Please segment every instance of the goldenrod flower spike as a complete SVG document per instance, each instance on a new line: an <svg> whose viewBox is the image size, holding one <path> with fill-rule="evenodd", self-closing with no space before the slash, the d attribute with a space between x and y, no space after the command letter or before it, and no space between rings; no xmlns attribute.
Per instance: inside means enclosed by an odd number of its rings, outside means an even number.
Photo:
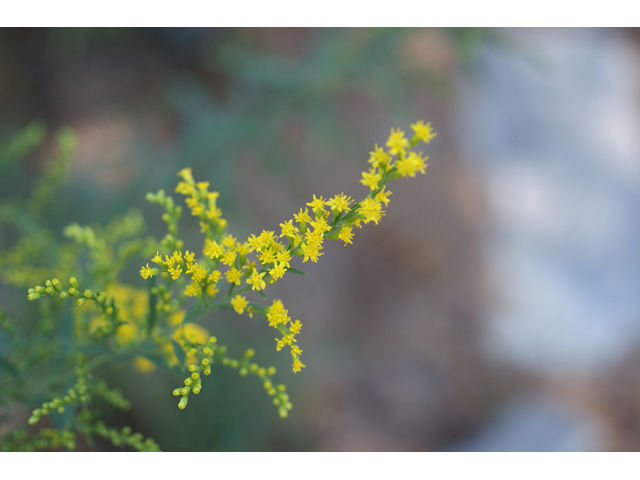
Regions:
<svg viewBox="0 0 640 480"><path fill-rule="evenodd" d="M160 191L149 196L151 200L164 206L167 211L165 219L169 225L169 233L162 244L173 252L171 256L165 254L165 261L158 253L151 259L159 268L141 267L140 274L146 279L161 273L160 278L170 286L172 281L185 286L183 274L190 279L183 291L184 296L196 297L201 312L216 308L231 308L240 315L247 313L251 318L254 312L266 317L269 325L279 331L279 338L275 338L277 351L288 346L292 357L292 369L294 373L306 367L299 358L303 351L296 342L302 326L300 320L292 321L281 300L274 300L270 306L260 307L248 301L241 293L251 290L264 297L263 290L289 273L304 274L291 265L297 256L304 262L316 262L323 254L323 244L326 239L341 241L346 245L353 244L353 228L371 223L378 224L385 215L384 207L388 206L391 193L385 185L392 179L411 178L426 171L428 157L411 149L421 141L428 144L436 135L430 124L421 120L411 125L414 134L409 140L400 128L392 129L386 143L386 150L376 144L368 160L369 166L362 174L360 182L369 192L358 202L343 193L326 199L316 195L291 218L279 224L280 232L264 230L259 235L251 234L243 244L226 231L227 224L216 204L219 193L208 191L209 182L195 182L191 169L183 169L177 174L181 179L175 191L186 196L185 202L193 215L199 217L202 231L206 236L203 247L204 260L196 260L194 253L182 252L181 241L177 236L177 220L179 212L172 199ZM181 396L180 409L187 405L189 392L198 393L201 387L200 371L207 375L210 370L215 348L210 344L203 351L197 343L190 342L183 345L189 356L191 376L185 380L185 386L175 390L174 395ZM285 393L274 388L269 381L265 381L265 388L284 417L291 406ZM35 299L44 294L67 295L55 283L29 290L29 299ZM221 363L240 369L240 374L253 373L252 367L242 367L241 362L225 356ZM215 300L221 278L228 283L228 291L224 297ZM168 287L161 307L175 313ZM203 361L198 368L195 364L199 358Z"/></svg>

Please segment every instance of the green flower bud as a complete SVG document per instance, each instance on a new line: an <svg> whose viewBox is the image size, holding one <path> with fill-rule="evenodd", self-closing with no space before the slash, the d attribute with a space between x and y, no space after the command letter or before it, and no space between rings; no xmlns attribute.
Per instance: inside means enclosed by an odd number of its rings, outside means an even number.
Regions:
<svg viewBox="0 0 640 480"><path fill-rule="evenodd" d="M79 287L78 283L75 277L71 277L69 280L69 283L76 289L80 288Z"/></svg>
<svg viewBox="0 0 640 480"><path fill-rule="evenodd" d="M194 364L188 366L190 372L196 372L200 370L200 367Z"/></svg>
<svg viewBox="0 0 640 480"><path fill-rule="evenodd" d="M185 386L190 386L192 383L192 379L190 378L186 378L184 382Z"/></svg>
<svg viewBox="0 0 640 480"><path fill-rule="evenodd" d="M231 368L238 368L239 364L238 360L232 359L231 358L230 363Z"/></svg>
<svg viewBox="0 0 640 480"><path fill-rule="evenodd" d="M263 385L266 390L268 390L272 388L272 383L269 381L265 381Z"/></svg>
<svg viewBox="0 0 640 480"><path fill-rule="evenodd" d="M61 283L57 278L53 278L51 282L54 288L59 292L61 292L63 288Z"/></svg>
<svg viewBox="0 0 640 480"><path fill-rule="evenodd" d="M29 425L33 425L39 421L39 417L33 416L31 416L28 420Z"/></svg>
<svg viewBox="0 0 640 480"><path fill-rule="evenodd" d="M201 387L199 386L197 386L192 389L194 390L192 390L194 394L199 394L201 390Z"/></svg>
<svg viewBox="0 0 640 480"><path fill-rule="evenodd" d="M248 374L248 370L246 368L242 368L239 370L239 374L242 376L246 376Z"/></svg>
<svg viewBox="0 0 640 480"><path fill-rule="evenodd" d="M201 363L203 365L201 366L205 366L209 365L209 360L208 358L204 358Z"/></svg>
<svg viewBox="0 0 640 480"><path fill-rule="evenodd" d="M211 367L210 366L206 366L203 371L205 375L210 375L211 371Z"/></svg>
<svg viewBox="0 0 640 480"><path fill-rule="evenodd" d="M73 287L68 290L69 295L76 296L80 296L80 292L75 288L74 289Z"/></svg>
<svg viewBox="0 0 640 480"><path fill-rule="evenodd" d="M93 294L92 294L91 290L88 289L84 291L84 297L88 299L91 298L92 298Z"/></svg>
<svg viewBox="0 0 640 480"><path fill-rule="evenodd" d="M69 294L65 291L64 291L60 293L60 298L65 299L69 297Z"/></svg>
<svg viewBox="0 0 640 480"><path fill-rule="evenodd" d="M276 398L274 398L272 402L274 404L272 405L278 406L280 403L280 398L279 400L276 396Z"/></svg>
<svg viewBox="0 0 640 480"><path fill-rule="evenodd" d="M254 364L251 364L249 369L251 372L255 372L258 371L258 367L259 368L257 364L253 363Z"/></svg>
<svg viewBox="0 0 640 480"><path fill-rule="evenodd" d="M266 375L266 369L264 367L260 367L257 372L260 377L261 375L261 377Z"/></svg>
<svg viewBox="0 0 640 480"><path fill-rule="evenodd" d="M278 391L283 392L287 391L286 390L286 386L282 384L281 384L277 386Z"/></svg>
<svg viewBox="0 0 640 480"><path fill-rule="evenodd" d="M287 407L285 407L281 405L279 409L279 414L281 418L285 418L288 416L288 412L286 408Z"/></svg>
<svg viewBox="0 0 640 480"><path fill-rule="evenodd" d="M253 349L248 349L245 353L244 357L248 359L251 358L255 355L255 350Z"/></svg>
<svg viewBox="0 0 640 480"><path fill-rule="evenodd" d="M30 293L28 296L28 300L35 300L39 299L41 295L38 293L33 292L35 293Z"/></svg>
<svg viewBox="0 0 640 480"><path fill-rule="evenodd" d="M52 287L53 285L51 281L52 280L46 280L45 283L46 287Z"/></svg>
<svg viewBox="0 0 640 480"><path fill-rule="evenodd" d="M276 371L276 368L272 366L268 368L266 373L268 376L272 376L275 375Z"/></svg>
<svg viewBox="0 0 640 480"><path fill-rule="evenodd" d="M182 397L178 405L179 409L183 410L187 405L188 401L188 396L186 395Z"/></svg>
<svg viewBox="0 0 640 480"><path fill-rule="evenodd" d="M86 302L86 298L79 298L77 302L77 304L81 306L85 304Z"/></svg>
<svg viewBox="0 0 640 480"><path fill-rule="evenodd" d="M188 394L190 390L188 387L185 387L181 389L181 394L184 395L188 395Z"/></svg>
<svg viewBox="0 0 640 480"><path fill-rule="evenodd" d="M277 394L276 389L272 388L267 391L267 392L269 396L273 396Z"/></svg>
<svg viewBox="0 0 640 480"><path fill-rule="evenodd" d="M182 389L180 388L176 389L173 390L173 395L176 396L180 396L182 391Z"/></svg>
<svg viewBox="0 0 640 480"><path fill-rule="evenodd" d="M35 288L35 292L40 294L44 294L46 292L46 288L41 286L36 286Z"/></svg>
<svg viewBox="0 0 640 480"><path fill-rule="evenodd" d="M55 291L56 290L52 287L47 287L45 290L47 294L53 294Z"/></svg>
<svg viewBox="0 0 640 480"><path fill-rule="evenodd" d="M191 375L191 378L195 380L198 380L200 377L198 373L197 372L193 372Z"/></svg>

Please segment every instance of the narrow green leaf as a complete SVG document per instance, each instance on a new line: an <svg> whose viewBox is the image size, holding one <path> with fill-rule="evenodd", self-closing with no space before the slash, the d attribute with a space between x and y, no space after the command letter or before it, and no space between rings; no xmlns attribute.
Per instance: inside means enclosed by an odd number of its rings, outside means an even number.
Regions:
<svg viewBox="0 0 640 480"><path fill-rule="evenodd" d="M307 273L297 269L290 267L287 269L287 273L288 272L299 275L307 275Z"/></svg>
<svg viewBox="0 0 640 480"><path fill-rule="evenodd" d="M149 311L147 321L147 332L150 333L156 323L157 319L156 305L157 301L157 295L151 293L151 291L156 285L156 278L152 276L149 286Z"/></svg>
<svg viewBox="0 0 640 480"><path fill-rule="evenodd" d="M172 343L174 348L174 352L178 360L178 365L181 371L185 371L185 365L184 367L186 357L185 353L181 346L174 340L171 340Z"/></svg>
<svg viewBox="0 0 640 480"><path fill-rule="evenodd" d="M191 307L186 313L181 325L192 322L198 319L204 311L205 307L203 303L199 302Z"/></svg>

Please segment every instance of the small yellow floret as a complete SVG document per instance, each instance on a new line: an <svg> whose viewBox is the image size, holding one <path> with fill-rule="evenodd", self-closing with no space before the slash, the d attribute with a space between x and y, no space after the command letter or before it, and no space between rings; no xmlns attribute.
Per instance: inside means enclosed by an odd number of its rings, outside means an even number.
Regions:
<svg viewBox="0 0 640 480"><path fill-rule="evenodd" d="M265 288L266 285L264 280L261 279L265 276L265 272L259 273L254 269L249 279L246 280L248 284L252 285L252 290L256 290L259 291Z"/></svg>
<svg viewBox="0 0 640 480"><path fill-rule="evenodd" d="M404 132L398 128L395 132L392 127L390 136L386 144L387 147L389 147L389 152L393 155L400 155L409 146L409 142L404 136Z"/></svg>
<svg viewBox="0 0 640 480"><path fill-rule="evenodd" d="M151 267L150 269L147 262L146 267L141 267L140 273L142 277L142 278L146 279L152 277L153 273Z"/></svg>
<svg viewBox="0 0 640 480"><path fill-rule="evenodd" d="M299 360L295 360L293 363L293 367L292 369L294 373L301 371L301 368L305 368L305 365Z"/></svg>
<svg viewBox="0 0 640 480"><path fill-rule="evenodd" d="M382 179L382 175L376 172L376 168L372 168L367 172L362 172L362 178L360 182L371 190L375 190L378 188L378 184Z"/></svg>
<svg viewBox="0 0 640 480"><path fill-rule="evenodd" d="M438 133L433 132L430 122L426 124L421 120L411 125L416 137L428 144Z"/></svg>
<svg viewBox="0 0 640 480"><path fill-rule="evenodd" d="M211 259L216 259L221 256L224 252L224 248L215 241L211 240L207 240L203 251L204 255L205 255Z"/></svg>
<svg viewBox="0 0 640 480"><path fill-rule="evenodd" d="M315 194L313 194L313 198L312 202L307 203L306 205L310 206L311 208L314 212L323 210L324 208L325 202L322 196L318 197L317 199Z"/></svg>
<svg viewBox="0 0 640 480"><path fill-rule="evenodd" d="M353 233L352 232L352 227L347 226L343 226L339 232L338 237L341 240L345 242L345 246L348 244L352 244Z"/></svg>
<svg viewBox="0 0 640 480"><path fill-rule="evenodd" d="M345 196L342 192L340 195L336 195L331 199L326 202L329 207L339 213L348 210L350 204L353 200L349 196Z"/></svg>
<svg viewBox="0 0 640 480"><path fill-rule="evenodd" d="M294 237L296 232L298 232L298 228L292 225L293 220L289 220L285 222L280 224L281 229L282 233L281 233L280 237L286 236L287 237Z"/></svg>
<svg viewBox="0 0 640 480"><path fill-rule="evenodd" d="M237 285L241 285L242 270L239 270L235 267L231 267L225 274L225 276L228 282Z"/></svg>
<svg viewBox="0 0 640 480"><path fill-rule="evenodd" d="M235 297L230 300L230 302L234 309L238 314L242 314L245 308L247 307L249 303L246 299L246 297L240 295L236 295Z"/></svg>

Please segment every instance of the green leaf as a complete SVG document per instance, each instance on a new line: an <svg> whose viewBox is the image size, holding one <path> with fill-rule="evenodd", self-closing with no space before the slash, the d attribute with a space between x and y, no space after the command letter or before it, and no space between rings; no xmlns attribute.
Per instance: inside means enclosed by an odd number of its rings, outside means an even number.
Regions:
<svg viewBox="0 0 640 480"><path fill-rule="evenodd" d="M192 322L198 319L205 310L205 306L202 302L198 302L191 307L186 313L184 318L181 323L181 325Z"/></svg>
<svg viewBox="0 0 640 480"><path fill-rule="evenodd" d="M157 319L156 305L157 301L157 295L151 293L151 291L156 285L156 278L152 277L149 286L149 311L147 321L147 332L150 333L156 323Z"/></svg>
<svg viewBox="0 0 640 480"><path fill-rule="evenodd" d="M265 295L262 291L258 291L258 293L262 298L266 300L266 296Z"/></svg>
<svg viewBox="0 0 640 480"><path fill-rule="evenodd" d="M171 340L172 343L174 348L174 352L178 360L178 365L181 371L185 371L185 365L184 367L186 357L185 353L181 346L174 340Z"/></svg>
<svg viewBox="0 0 640 480"><path fill-rule="evenodd" d="M297 269L290 267L287 269L287 273L288 272L299 275L307 275L307 273Z"/></svg>

